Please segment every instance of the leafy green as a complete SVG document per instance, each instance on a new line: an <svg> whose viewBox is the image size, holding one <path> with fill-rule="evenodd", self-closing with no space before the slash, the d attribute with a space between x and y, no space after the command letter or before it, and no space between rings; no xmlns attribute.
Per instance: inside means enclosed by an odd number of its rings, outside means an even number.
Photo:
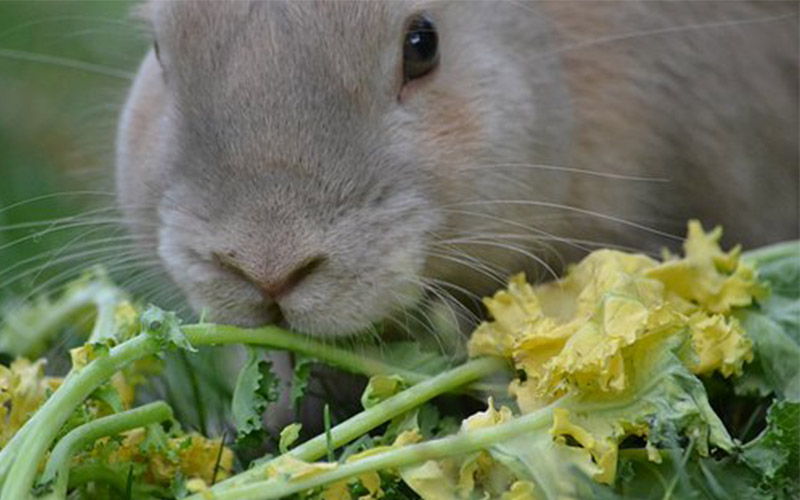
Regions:
<svg viewBox="0 0 800 500"><path fill-rule="evenodd" d="M144 440L139 445L139 450L142 454L155 453L167 453L171 451L168 445L169 437L160 424L152 424L147 426Z"/></svg>
<svg viewBox="0 0 800 500"><path fill-rule="evenodd" d="M372 407L384 400L404 390L407 386L402 377L395 375L377 375L370 378L369 382L362 395L361 400L362 406L367 409Z"/></svg>
<svg viewBox="0 0 800 500"><path fill-rule="evenodd" d="M800 403L784 401L778 401L773 404L767 416L767 426L761 435L746 445L741 455L744 462L754 470L760 473L761 479L760 487L762 491L769 491L773 493L775 498L797 498L800 494Z"/></svg>
<svg viewBox="0 0 800 500"><path fill-rule="evenodd" d="M781 246L782 252L769 254L769 259L762 261L753 258L758 267L759 278L770 287L770 293L768 297L759 301L757 305L739 311L735 314L754 343L755 359L747 368L743 377L736 381L737 392L741 394L750 394L767 395L772 392L782 399L796 402L800 400L800 247L792 246Z"/></svg>
<svg viewBox="0 0 800 500"><path fill-rule="evenodd" d="M305 395L308 388L311 372L315 359L299 355L295 356L292 380L289 398L291 406L298 412L300 403Z"/></svg>
<svg viewBox="0 0 800 500"><path fill-rule="evenodd" d="M770 496L765 495L757 488L758 476L750 468L731 457L717 459L710 457L701 457L681 449L672 449L662 451L662 463L656 464L649 461L640 450L631 450L621 458L620 469L624 471L613 488L598 484L577 475L577 498L584 500L621 500L625 499L648 500L682 499L695 500L775 500Z"/></svg>
<svg viewBox="0 0 800 500"><path fill-rule="evenodd" d="M124 407L119 392L111 384L106 384L95 390L91 397L100 401L107 405L115 413L123 411Z"/></svg>
<svg viewBox="0 0 800 500"><path fill-rule="evenodd" d="M197 352L179 326L180 322L175 313L162 310L156 307L151 305L141 314L141 325L145 333L152 336L157 339L162 350L179 348L192 352Z"/></svg>
<svg viewBox="0 0 800 500"><path fill-rule="evenodd" d="M489 450L493 457L520 478L531 482L536 488L538 498L553 499L578 495L574 478L585 476L604 482L613 481L618 465L618 445L626 438L639 435L647 438L646 456L655 461L662 460L657 448L674 446L677 436L691 436L701 456L709 456L709 444L730 451L734 443L708 403L703 385L687 368L678 355L684 347L674 336L652 344L635 344L629 348L647 350L649 357L632 351L629 356L626 371L636 375L629 389L612 397L587 393L568 396L557 402L553 424L549 431L493 445Z"/></svg>
<svg viewBox="0 0 800 500"><path fill-rule="evenodd" d="M650 328L617 349L613 367L625 380L615 391L595 390L597 381L588 376L580 386L556 386L553 399L528 400L525 407L490 407L461 422L455 420L447 399L430 402L432 396L463 387L478 377L455 375L472 364L481 375L502 370L505 362L490 359L474 360L462 367L447 369L453 361L407 342L385 347L371 357L343 350L330 357L326 346L273 327L249 330L219 325L181 325L174 314L151 307L141 318L129 302L96 302L95 332L83 348L73 350L76 372L62 384L68 389L46 389L45 409L0 456L0 486L15 498L37 484L40 492L62 500L45 476L33 483L35 465L63 435L39 437L57 416L52 401L67 399L62 411L75 410L62 428L69 432L75 422L95 422L100 413L129 407L134 396L119 379L108 383L115 371L143 355L179 348L181 355L196 346L241 342L287 349L297 355L289 400L298 409L308 389L313 359L339 366L361 363L356 370L373 376L362 399L365 412L332 428L327 405L323 416L326 433L294 447L301 430L300 423L285 427L277 444L284 455L238 475L232 482L225 481L234 460L222 441L184 434L175 421L169 431L158 425L101 440L81 454L70 468L69 497L77 499L204 497L210 488L228 498L277 498L297 494L304 499L401 498L449 499L479 497L510 499L601 499L783 500L800 497L800 410L797 368L800 314L800 246L780 246L748 255L772 294L753 293L756 303L733 310L753 343L755 357L739 380L736 370L716 379L716 387L698 377L696 348L682 323L674 328ZM232 411L240 439L264 438L263 416L278 399L279 382L262 351L251 349L232 394ZM769 401L751 396L775 395L762 432L746 445L732 439L708 400L706 390L736 403L737 413L725 412L729 405L714 406L735 431L741 423L753 432L734 432L741 439L756 434ZM531 358L510 392L518 398L536 368ZM570 351L579 363L591 344L573 344ZM738 256L734 250L714 262L725 270ZM138 325L145 334L127 341ZM327 454L330 463L309 463ZM616 308L612 312L629 316L630 310ZM714 351L715 336L704 339ZM731 396L731 387L747 398ZM215 486L218 468L223 481ZM187 369L204 367L201 361ZM690 266L678 270L691 274Z"/></svg>
<svg viewBox="0 0 800 500"><path fill-rule="evenodd" d="M240 440L263 431L263 422L262 417L267 408L279 398L279 379L272 371L272 362L261 358L260 351L249 347L249 356L247 361L238 376L232 402L232 410L238 438Z"/></svg>
<svg viewBox="0 0 800 500"><path fill-rule="evenodd" d="M640 500L662 500L666 498L705 500L787 500L797 498L800 493L800 467L798 463L800 440L800 404L776 401L770 409L768 417L768 426L761 435L732 454L721 458L697 456L690 451L676 448L661 450L661 464L650 462L644 450L625 450L621 453L620 472L614 488L603 487L585 479L578 482L578 498L584 499L611 500L633 498Z"/></svg>
<svg viewBox="0 0 800 500"><path fill-rule="evenodd" d="M292 444L298 440L302 428L302 424L296 423L292 423L287 426L280 432L279 447L280 453L283 454L287 453Z"/></svg>

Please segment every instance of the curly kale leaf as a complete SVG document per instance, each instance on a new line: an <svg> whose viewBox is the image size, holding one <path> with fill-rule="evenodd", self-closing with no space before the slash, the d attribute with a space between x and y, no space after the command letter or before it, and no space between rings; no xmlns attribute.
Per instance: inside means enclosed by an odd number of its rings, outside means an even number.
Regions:
<svg viewBox="0 0 800 500"><path fill-rule="evenodd" d="M269 406L279 398L279 380L272 370L272 363L260 357L259 351L251 348L247 362L240 372L237 381L233 397L232 408L234 420L237 430L238 439L242 440L250 436L257 435L263 432L262 416Z"/></svg>

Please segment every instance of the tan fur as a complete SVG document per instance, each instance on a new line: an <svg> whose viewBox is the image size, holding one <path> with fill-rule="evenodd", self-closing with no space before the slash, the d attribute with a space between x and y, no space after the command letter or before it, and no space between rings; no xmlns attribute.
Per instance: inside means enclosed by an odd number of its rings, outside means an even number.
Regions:
<svg viewBox="0 0 800 500"><path fill-rule="evenodd" d="M271 308L253 282L281 280L309 258L322 254L326 261L278 303L288 324L307 333L330 334L354 332L414 304L420 296L487 294L509 274L524 268L533 277L548 277L561 257L573 258L594 245L622 245L648 251L676 244L690 216L725 226L729 239L751 245L798 237L798 4L794 2L664 2L656 1L444 2L262 2L217 0L149 3L147 11L164 67L163 74L152 53L144 60L121 121L118 148L118 192L131 226L148 251L155 252L198 310L206 308L212 319L250 325L272 320ZM436 72L403 88L400 57L406 19L423 8L439 27L441 63ZM232 273L218 263L220 253L233 260L240 272ZM630 180L621 175L666 180Z"/></svg>

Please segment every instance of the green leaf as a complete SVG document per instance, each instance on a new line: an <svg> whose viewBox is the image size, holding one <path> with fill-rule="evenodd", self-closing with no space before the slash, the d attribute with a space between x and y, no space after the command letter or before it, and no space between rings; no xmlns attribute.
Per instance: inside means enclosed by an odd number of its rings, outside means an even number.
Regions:
<svg viewBox="0 0 800 500"><path fill-rule="evenodd" d="M647 452L642 449L621 450L619 470L614 488L605 487L580 474L572 476L577 485L579 499L614 500L632 498L639 500L661 500L665 498L705 500L786 500L798 498L800 494L800 465L797 460L800 454L800 407L797 403L775 402L769 411L767 427L761 435L743 447L742 451L721 458L701 457L694 454L684 458L685 449L661 449L662 464L657 464L648 460Z"/></svg>
<svg viewBox="0 0 800 500"><path fill-rule="evenodd" d="M186 484L186 479L183 474L180 470L178 470L172 480L170 486L170 491L176 499L182 499L188 496L188 492Z"/></svg>
<svg viewBox="0 0 800 500"><path fill-rule="evenodd" d="M302 424L298 423L293 423L288 425L280 432L279 449L281 454L284 454L288 452L291 445L298 440L302 428Z"/></svg>
<svg viewBox="0 0 800 500"><path fill-rule="evenodd" d="M160 453L166 455L170 455L170 448L168 445L168 437L162 426L158 424L147 425L145 438L139 446L140 452L146 455L150 453Z"/></svg>
<svg viewBox="0 0 800 500"><path fill-rule="evenodd" d="M776 498L797 498L800 494L800 404L786 401L774 402L769 411L767 417L767 426L761 435L746 445L741 456L745 463L762 475L761 489L774 491Z"/></svg>
<svg viewBox="0 0 800 500"><path fill-rule="evenodd" d="M124 410L120 396L116 389L111 384L105 384L92 393L91 397L104 403L110 407L115 414Z"/></svg>
<svg viewBox="0 0 800 500"><path fill-rule="evenodd" d="M738 394L754 393L765 395L773 391L778 397L796 402L800 400L800 363L795 362L800 358L800 346L792 337L791 332L787 331L776 321L769 316L769 311L763 310L748 309L735 314L754 343L755 360L746 370L741 380L735 382Z"/></svg>
<svg viewBox="0 0 800 500"><path fill-rule="evenodd" d="M198 351L191 344L180 328L180 321L174 312L165 311L151 305L147 309L141 316L141 322L142 328L146 334L150 335L157 339L163 349L170 349L179 348L194 352Z"/></svg>
<svg viewBox="0 0 800 500"><path fill-rule="evenodd" d="M735 446L724 426L710 406L702 382L689 371L679 356L685 350L687 341L675 336L654 336L627 347L625 373L632 374L629 387L623 391L612 395L600 392L568 394L555 403L557 416L552 428L519 439L493 445L489 450L492 456L519 477L536 485L538 498L551 500L578 495L579 478L584 477L611 480L617 463L615 447L628 437L646 430L649 450L641 449L647 461L647 451L655 458L659 456L658 448L675 448L679 436L691 438L700 455L708 456L712 446L731 451ZM567 410L567 420L563 420L563 409Z"/></svg>
<svg viewBox="0 0 800 500"><path fill-rule="evenodd" d="M109 343L104 342L91 342L70 350L70 354L72 365L75 370L81 369L97 358L108 356L110 349Z"/></svg>
<svg viewBox="0 0 800 500"><path fill-rule="evenodd" d="M737 317L753 341L755 354L754 362L747 366L744 375L734 383L738 394L748 394L767 395L773 392L781 399L800 402L800 365L797 361L800 357L800 254L795 246L785 245L780 247L781 252L769 254L769 259L752 259L757 267L760 279L770 287L770 294L756 305L736 312Z"/></svg>
<svg viewBox="0 0 800 500"><path fill-rule="evenodd" d="M263 432L263 425L262 416L270 404L274 403L279 398L279 379L272 371L272 362L260 358L260 352L249 347L249 356L247 361L238 376L232 402L232 410L235 424L237 428L237 435L240 440L255 433Z"/></svg>
<svg viewBox="0 0 800 500"><path fill-rule="evenodd" d="M31 490L31 494L35 497L42 497L49 494L54 491L54 487L58 477L54 477L46 481L35 483Z"/></svg>
<svg viewBox="0 0 800 500"><path fill-rule="evenodd" d="M314 359L298 355L295 358L292 381L290 392L290 404L295 410L299 410L300 403L306 393L308 386L312 367L315 361Z"/></svg>
<svg viewBox="0 0 800 500"><path fill-rule="evenodd" d="M361 402L364 409L369 409L382 401L404 390L407 386L402 377L395 375L374 375L370 380L361 397Z"/></svg>
<svg viewBox="0 0 800 500"><path fill-rule="evenodd" d="M626 472L620 475L613 488L599 484L586 477L576 477L578 498L589 500L621 500L625 499L648 500L682 499L697 500L777 500L768 493L762 491L758 488L759 476L746 466L731 457L716 459L708 457L699 457L695 454L685 457L683 449L664 451L661 465L648 461L645 450L627 450L620 462L620 468Z"/></svg>
<svg viewBox="0 0 800 500"><path fill-rule="evenodd" d="M767 282L775 293L782 296L796 299L800 298L800 242L794 241L792 242L780 243L743 254L743 259L752 264L757 268L760 279Z"/></svg>

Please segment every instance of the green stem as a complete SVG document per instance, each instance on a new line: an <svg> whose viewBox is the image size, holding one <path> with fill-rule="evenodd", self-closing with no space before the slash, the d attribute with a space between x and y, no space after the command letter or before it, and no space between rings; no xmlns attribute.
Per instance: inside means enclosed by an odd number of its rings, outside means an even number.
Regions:
<svg viewBox="0 0 800 500"><path fill-rule="evenodd" d="M437 395L451 390L499 369L502 364L500 360L478 360L433 378L389 365L377 360L362 357L341 349L309 339L276 327L266 327L248 330L229 326L207 325L189 325L182 329L194 345L211 345L237 343L245 343L301 353L354 372L370 375L380 373L398 373L411 383L426 380L424 387L413 392L405 391L400 397L386 416L377 411L361 413L361 419L348 421L334 429L333 443L347 442L391 418ZM112 375L132 362L159 352L162 346L157 339L147 335L140 335L113 348L108 355L96 359L78 371L72 371L65 379L62 385L18 432L0 453L0 498L7 499L25 498L33 483L38 465L58 432L75 409L95 390L110 379ZM297 449L313 451L313 460L320 447L323 455L326 449L324 435L321 440L312 440ZM448 373L453 381L437 388L440 379ZM386 407L378 405L371 410Z"/></svg>
<svg viewBox="0 0 800 500"><path fill-rule="evenodd" d="M662 500L670 500L677 485L682 475L681 471L685 471L686 465L693 452L696 441L696 437L693 436L684 452L673 477L662 498Z"/></svg>
<svg viewBox="0 0 800 500"><path fill-rule="evenodd" d="M79 487L92 482L109 484L119 495L124 495L126 484L126 478L119 473L120 472L100 464L87 464L74 467L70 472L68 488L74 488Z"/></svg>
<svg viewBox="0 0 800 500"><path fill-rule="evenodd" d="M39 463L59 431L75 409L95 390L110 379L113 374L131 362L158 352L160 345L156 339L147 335L140 335L112 349L108 355L96 359L78 371L71 372L64 382L25 425L20 431L21 438L15 449L16 453L3 457L12 463L4 482L0 497L5 500L26 499L34 480Z"/></svg>
<svg viewBox="0 0 800 500"><path fill-rule="evenodd" d="M115 435L131 429L161 422L172 418L172 410L165 402L155 402L137 408L97 419L74 429L58 442L51 454L40 482L45 483L56 480L52 490L43 500L65 499L69 480L69 470L72 463L72 456L98 439L103 437Z"/></svg>
<svg viewBox="0 0 800 500"><path fill-rule="evenodd" d="M198 420L198 424L201 434L208 435L205 401L200 392L199 382L193 366L184 350L180 350L179 355L183 368L186 372L187 376L189 380Z"/></svg>
<svg viewBox="0 0 800 500"><path fill-rule="evenodd" d="M305 480L293 482L277 479L255 482L231 489L214 493L213 498L217 500L265 500L282 498L327 484L355 477L368 472L381 470L396 469L433 460L468 454L525 434L545 429L552 422L552 407L547 407L505 423L494 426L461 433L440 439L402 447L376 455L366 457L355 462L345 464L329 472L322 473ZM201 500L205 498L201 493L188 498L187 500Z"/></svg>
<svg viewBox="0 0 800 500"><path fill-rule="evenodd" d="M507 365L505 361L497 358L479 358L419 383L392 397L354 416L330 430L330 441L333 447L339 447L366 433L394 417L417 407L439 395L452 391L484 376L506 369ZM288 452L292 457L309 462L314 461L326 455L328 448L328 440L326 435L322 434L308 441ZM220 483L211 490L216 492L265 477L266 471L272 462L268 462L249 469Z"/></svg>
<svg viewBox="0 0 800 500"><path fill-rule="evenodd" d="M119 290L104 281L100 281L68 295L48 308L48 313L32 325L25 325L25 335L12 334L0 335L0 351L5 351L17 355L29 355L34 345L57 331L59 326L67 319L90 305L94 305L96 309L96 320L89 341L98 341L107 336L113 329L115 308L123 296ZM3 485L28 430L35 427L28 424L16 433L12 439L0 452L0 486ZM73 370L65 377L65 383L71 378Z"/></svg>
<svg viewBox="0 0 800 500"><path fill-rule="evenodd" d="M115 325L115 317L117 305L122 301L123 297L121 292L117 289L109 285L105 285L100 287L93 292L92 300L96 308L96 320L89 338L87 342L102 342L113 337L116 332Z"/></svg>
<svg viewBox="0 0 800 500"><path fill-rule="evenodd" d="M98 309L107 304L111 298L118 300L121 294L106 283L99 282L90 285L83 289L71 293L48 306L46 313L23 325L17 324L13 315L8 318L10 323L4 326L3 333L0 337L0 351L9 353L15 356L36 356L38 352L37 347L59 332L65 322L81 311L87 311L90 306L94 306Z"/></svg>
<svg viewBox="0 0 800 500"><path fill-rule="evenodd" d="M101 464L84 464L73 467L70 471L68 488L71 490L82 486L89 483L101 483L109 485L120 496L115 498L122 498L125 493L126 487L127 477L123 475L117 470ZM141 499L164 499L164 494L163 489L158 487L145 484L134 484L134 498Z"/></svg>
<svg viewBox="0 0 800 500"><path fill-rule="evenodd" d="M365 357L344 349L291 332L275 326L268 326L252 329L244 329L232 326L208 324L185 325L181 329L194 345L211 345L233 343L242 343L252 345L258 345L305 355L353 373L368 375L383 374L398 374L411 385L426 380L429 376L388 364L376 359Z"/></svg>

